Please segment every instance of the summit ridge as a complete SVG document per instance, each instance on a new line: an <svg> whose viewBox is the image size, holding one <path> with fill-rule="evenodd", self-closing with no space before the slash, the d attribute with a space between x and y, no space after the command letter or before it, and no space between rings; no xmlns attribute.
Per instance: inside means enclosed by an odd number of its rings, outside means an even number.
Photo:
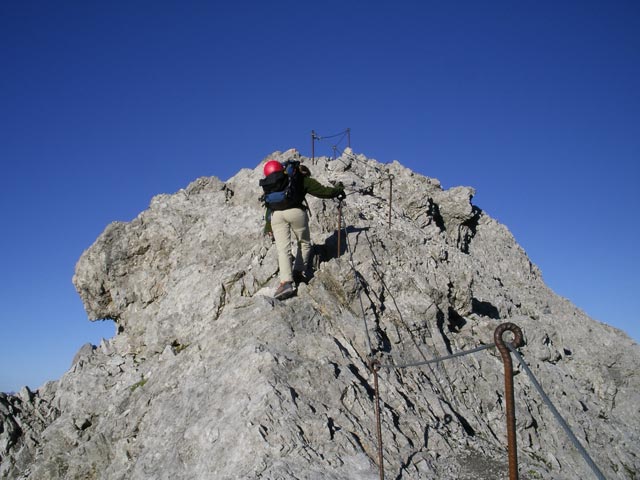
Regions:
<svg viewBox="0 0 640 480"><path fill-rule="evenodd" d="M512 321L523 330L525 344L519 351L607 479L635 479L640 475L640 348L623 332L594 320L546 286L541 273L506 228L473 203L474 189L462 186L444 190L438 180L415 173L396 161L384 164L347 149L338 159L301 157L294 149L265 157L282 161L295 157L309 167L313 176L323 182L342 182L348 195L339 213L337 201L308 198L315 273L308 284L299 284L297 295L285 301L273 300L278 263L272 241L262 234L263 209L259 201L261 166L241 170L226 182L214 177L200 177L179 192L154 196L149 207L130 222L112 222L77 262L73 281L91 320L113 319L117 332L113 338L80 349L68 373L32 392L25 388L16 395L0 394L0 478L51 479L376 479L379 474L371 358L385 365L399 365L447 355L491 343L498 324ZM501 357L495 350L487 350L430 366L379 369L380 411L384 466L388 479L505 478L507 469L504 388ZM517 365L514 381L520 479L579 479L593 475Z"/></svg>

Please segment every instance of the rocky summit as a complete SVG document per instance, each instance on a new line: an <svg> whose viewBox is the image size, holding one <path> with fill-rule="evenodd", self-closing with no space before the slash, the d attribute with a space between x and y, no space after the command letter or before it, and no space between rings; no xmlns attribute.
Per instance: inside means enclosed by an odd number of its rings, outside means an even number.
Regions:
<svg viewBox="0 0 640 480"><path fill-rule="evenodd" d="M179 192L153 197L149 208L132 221L111 223L78 262L73 280L90 320L111 319L117 327L113 338L80 348L68 373L33 392L26 388L14 395L0 394L0 479L328 479L343 480L404 479L495 479L508 477L505 377L502 356L493 346L496 327L509 321L521 328L524 343L517 351L605 479L640 479L640 347L622 332L592 319L546 286L541 274L507 229L474 204L472 187L443 188L437 180L417 174L395 162L384 164L347 149L339 158L304 158L292 150L267 156L282 161L297 157L321 183L342 182L348 195L343 203L308 197L313 247L313 274L308 284L299 284L296 296L282 302L272 298L278 283L276 249L270 238L263 235L264 209L259 200L263 161L228 180L201 177ZM515 426L520 479L575 479L598 478L545 402L524 367L514 356ZM424 362L458 353L467 353L444 361Z"/></svg>

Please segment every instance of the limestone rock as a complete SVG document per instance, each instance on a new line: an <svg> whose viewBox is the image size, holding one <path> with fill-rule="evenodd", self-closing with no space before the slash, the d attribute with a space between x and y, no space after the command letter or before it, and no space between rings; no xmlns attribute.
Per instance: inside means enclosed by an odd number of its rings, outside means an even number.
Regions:
<svg viewBox="0 0 640 480"><path fill-rule="evenodd" d="M36 391L0 397L0 478L46 479L378 479L373 358L384 366L378 371L384 465L387 478L406 479L506 478L507 472L503 365L496 351L490 349L425 367L391 368L493 343L493 330L507 320L522 327L526 343L520 350L534 374L608 479L635 479L640 475L640 383L637 371L640 348L623 333L593 320L545 286L539 271L506 228L471 203L475 191L467 186L443 190L439 181L419 175L395 162L385 165L349 150L337 159L308 159L291 150L267 158L300 158L322 183L342 181L349 194L343 205L339 252L337 202L309 197L315 271L309 285L300 284L297 296L284 302L271 299L278 279L275 247L262 233L263 211L259 201L261 168L243 169L225 183L215 178L200 178L175 194L154 196L148 209L131 222L110 224L78 262L73 280L91 320L113 319L118 333L98 346L83 346L66 375ZM521 478L579 479L593 477L519 366L515 368L516 414Z"/></svg>

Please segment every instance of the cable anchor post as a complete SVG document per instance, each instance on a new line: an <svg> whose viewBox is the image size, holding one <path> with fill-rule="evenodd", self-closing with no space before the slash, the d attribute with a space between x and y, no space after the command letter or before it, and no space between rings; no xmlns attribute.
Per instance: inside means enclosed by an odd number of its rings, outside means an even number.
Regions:
<svg viewBox="0 0 640 480"><path fill-rule="evenodd" d="M390 230L391 226L392 210L393 188L393 183L394 175L387 172L388 173L389 185L389 204L388 223L388 227Z"/></svg>
<svg viewBox="0 0 640 480"><path fill-rule="evenodd" d="M506 414L509 469L509 480L518 480L517 442L516 435L515 409L513 377L513 366L510 352L503 338L503 334L508 331L512 333L514 337L513 341L509 343L516 348L523 345L523 338L521 329L516 325L509 322L499 324L494 333L494 341L501 355L504 367L505 377L505 392Z"/></svg>
<svg viewBox="0 0 640 480"><path fill-rule="evenodd" d="M337 242L337 251L336 258L339 258L341 253L341 242L342 220L342 206L343 200L339 198L338 203L338 219Z"/></svg>
<svg viewBox="0 0 640 480"><path fill-rule="evenodd" d="M375 402L376 430L377 434L378 452L378 458L379 476L380 480L384 480L384 460L383 455L382 432L381 426L380 403L378 377L378 372L381 367L379 362L376 358L371 358L369 364L370 369L373 375L374 382Z"/></svg>
<svg viewBox="0 0 640 480"><path fill-rule="evenodd" d="M313 130L312 129L311 134L311 160L312 165L315 165L315 141L317 137L315 131Z"/></svg>

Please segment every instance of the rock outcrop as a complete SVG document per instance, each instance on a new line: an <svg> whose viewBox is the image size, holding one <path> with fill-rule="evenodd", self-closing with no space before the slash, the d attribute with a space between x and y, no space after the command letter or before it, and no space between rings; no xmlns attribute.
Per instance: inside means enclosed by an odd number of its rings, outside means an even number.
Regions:
<svg viewBox="0 0 640 480"><path fill-rule="evenodd" d="M0 477L16 479L378 479L374 381L369 362L374 359L386 366L378 371L384 465L387 479L486 479L507 477L506 435L503 364L494 348L432 365L402 368L388 367L433 358L493 343L493 330L505 320L522 328L526 344L519 350L542 385L607 479L640 478L640 348L622 332L593 320L546 286L539 271L506 228L471 203L474 191L466 186L443 190L438 181L416 174L396 162L386 165L347 150L338 160L300 158L321 182L342 181L349 193L342 209L342 228L339 235L337 202L309 198L315 272L308 285L300 284L297 296L283 302L270 298L277 284L277 254L269 238L262 235L263 211L258 198L261 167L242 170L228 181L202 177L174 195L160 195L132 222L110 224L78 262L73 280L91 320L112 319L118 334L96 346L83 346L66 375L34 392L0 396ZM594 476L516 363L515 388L517 434L521 479L580 479ZM269 156L282 160L298 154L290 151ZM389 204L391 174L393 198Z"/></svg>

